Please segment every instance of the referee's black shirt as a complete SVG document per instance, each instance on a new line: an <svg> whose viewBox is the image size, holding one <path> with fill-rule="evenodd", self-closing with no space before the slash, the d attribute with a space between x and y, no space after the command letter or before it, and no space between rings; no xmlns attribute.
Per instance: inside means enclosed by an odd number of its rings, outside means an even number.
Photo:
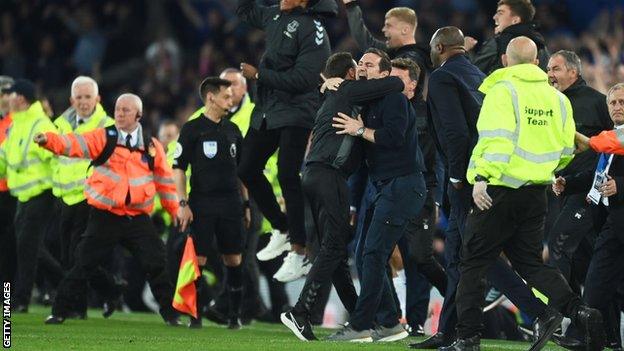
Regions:
<svg viewBox="0 0 624 351"><path fill-rule="evenodd" d="M217 124L203 115L195 119L187 122L182 129L176 147L175 158L173 164L173 168L181 169L185 171L191 164L192 172L190 180L191 190L190 197L193 202L201 201L207 198L223 198L236 199L240 202L237 166L241 150L242 134L236 125L229 120L224 118Z"/></svg>

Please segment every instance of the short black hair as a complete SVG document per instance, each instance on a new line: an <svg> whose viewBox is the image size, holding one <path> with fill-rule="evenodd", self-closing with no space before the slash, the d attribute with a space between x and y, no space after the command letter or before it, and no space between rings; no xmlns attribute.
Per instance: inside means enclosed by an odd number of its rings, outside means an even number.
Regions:
<svg viewBox="0 0 624 351"><path fill-rule="evenodd" d="M365 53L372 53L380 57L381 59L379 63L379 68L380 72L391 72L392 68L390 57L388 55L385 51L376 48L370 47L372 48L367 49Z"/></svg>
<svg viewBox="0 0 624 351"><path fill-rule="evenodd" d="M231 82L227 80L216 77L206 77L201 83L199 89L200 97L203 102L207 93L218 93L222 87L227 88L231 86Z"/></svg>
<svg viewBox="0 0 624 351"><path fill-rule="evenodd" d="M421 72L420 68L412 59L406 58L398 58L391 61L392 67L409 71L409 76L411 80L417 82L419 78Z"/></svg>
<svg viewBox="0 0 624 351"><path fill-rule="evenodd" d="M349 70L355 68L355 64L352 55L348 52L339 52L330 56L327 61L324 70L324 74L326 78L344 78Z"/></svg>

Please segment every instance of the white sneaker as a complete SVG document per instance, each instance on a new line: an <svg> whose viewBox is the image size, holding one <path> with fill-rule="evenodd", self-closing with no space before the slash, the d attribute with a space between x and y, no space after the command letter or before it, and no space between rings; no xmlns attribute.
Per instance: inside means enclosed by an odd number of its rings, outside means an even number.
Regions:
<svg viewBox="0 0 624 351"><path fill-rule="evenodd" d="M261 250L256 255L259 261L267 261L279 256L285 251L289 251L291 248L288 238L287 234L283 233L278 230L273 230L271 236L269 243Z"/></svg>
<svg viewBox="0 0 624 351"><path fill-rule="evenodd" d="M273 278L279 281L284 283L288 282L293 281L305 275L309 272L311 268L311 264L306 255L300 255L293 251L292 251L284 258L284 262L278 271L274 274Z"/></svg>

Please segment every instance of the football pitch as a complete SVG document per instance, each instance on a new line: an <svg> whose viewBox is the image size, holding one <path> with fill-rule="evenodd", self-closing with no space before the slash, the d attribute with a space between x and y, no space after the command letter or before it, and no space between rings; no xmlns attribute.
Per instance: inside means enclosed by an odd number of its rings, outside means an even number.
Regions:
<svg viewBox="0 0 624 351"><path fill-rule="evenodd" d="M185 327L167 327L157 314L116 312L110 319L104 319L98 310L89 310L88 320L68 320L62 325L46 325L42 322L51 310L40 306L31 306L31 311L27 314L11 314L11 349L20 350L170 350L178 351L197 350L266 350L270 351L285 350L317 350L321 351L342 350L410 350L406 345L419 339L409 338L393 343L357 344L321 342L301 342L288 330L280 324L254 323L238 331L231 331L222 326L205 321L203 329L189 329ZM482 350L526 350L531 346L527 343L522 343L486 340L482 344ZM331 333L330 329L315 328L316 335L321 338ZM551 343L543 350L564 350ZM184 318L185 323L189 320Z"/></svg>

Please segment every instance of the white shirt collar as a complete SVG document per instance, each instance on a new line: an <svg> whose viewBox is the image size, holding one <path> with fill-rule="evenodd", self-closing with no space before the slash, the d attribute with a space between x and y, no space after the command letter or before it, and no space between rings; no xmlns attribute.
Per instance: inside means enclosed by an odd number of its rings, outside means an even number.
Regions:
<svg viewBox="0 0 624 351"><path fill-rule="evenodd" d="M615 129L620 129L624 128L624 123L623 125L615 126Z"/></svg>
<svg viewBox="0 0 624 351"><path fill-rule="evenodd" d="M138 142L138 137L139 127L138 124L134 131L130 132L132 133L128 133L122 130L119 130L120 133L124 144L127 136L129 134L131 135L131 145L134 147L136 147Z"/></svg>

